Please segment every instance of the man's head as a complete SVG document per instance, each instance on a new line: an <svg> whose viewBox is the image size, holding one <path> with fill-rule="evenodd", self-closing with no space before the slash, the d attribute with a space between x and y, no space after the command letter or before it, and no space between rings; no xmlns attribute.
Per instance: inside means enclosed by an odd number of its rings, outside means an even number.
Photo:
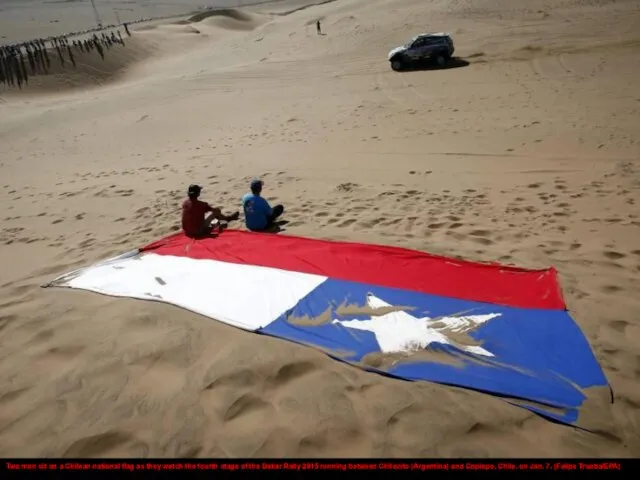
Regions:
<svg viewBox="0 0 640 480"><path fill-rule="evenodd" d="M264 184L261 180L257 179L255 179L251 181L250 187L253 194L259 195L261 192Z"/></svg>
<svg viewBox="0 0 640 480"><path fill-rule="evenodd" d="M194 199L199 197L202 190L202 187L198 185L194 184L193 184L189 186L188 191L188 197Z"/></svg>

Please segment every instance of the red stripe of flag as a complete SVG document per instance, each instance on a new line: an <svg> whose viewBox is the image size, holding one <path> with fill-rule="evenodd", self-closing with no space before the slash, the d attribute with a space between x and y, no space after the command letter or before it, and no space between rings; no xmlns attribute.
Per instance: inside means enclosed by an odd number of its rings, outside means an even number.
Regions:
<svg viewBox="0 0 640 480"><path fill-rule="evenodd" d="M421 292L428 294L521 308L558 309L566 308L554 268L534 270L459 260L397 247L323 240L268 233L257 233L235 230L226 230L219 237L194 240L185 237L182 232L172 235L146 246L142 250L161 255L169 255L222 261L231 263L255 265L324 276L337 279Z"/></svg>

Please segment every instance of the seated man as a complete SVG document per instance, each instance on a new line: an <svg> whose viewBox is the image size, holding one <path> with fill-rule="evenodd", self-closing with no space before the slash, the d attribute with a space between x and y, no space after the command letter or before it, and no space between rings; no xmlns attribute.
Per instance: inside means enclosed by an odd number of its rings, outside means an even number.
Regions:
<svg viewBox="0 0 640 480"><path fill-rule="evenodd" d="M266 200L261 195L262 188L264 184L261 180L253 180L250 185L251 193L247 193L242 200L245 217L246 226L249 230L258 231L265 230L272 226L276 219L283 213L284 209L283 205L277 205L272 208Z"/></svg>
<svg viewBox="0 0 640 480"><path fill-rule="evenodd" d="M229 216L223 215L220 209L212 207L209 204L198 199L203 188L198 185L190 185L188 189L188 198L182 203L182 227L186 236L193 238L198 238L207 236L211 233L213 220L218 220L231 221L239 218L239 211ZM206 218L205 213L212 212Z"/></svg>

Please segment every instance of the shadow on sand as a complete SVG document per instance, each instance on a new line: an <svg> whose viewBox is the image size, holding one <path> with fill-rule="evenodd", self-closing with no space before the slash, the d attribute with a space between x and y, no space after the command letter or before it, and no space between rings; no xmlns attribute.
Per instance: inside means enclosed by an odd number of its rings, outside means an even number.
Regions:
<svg viewBox="0 0 640 480"><path fill-rule="evenodd" d="M202 235L191 237L194 240L201 240L209 238L216 238L222 234L225 230L229 228L228 222L221 222L212 228L210 232ZM278 220L272 225L266 229L259 232L260 233L277 233L285 231L284 226L289 223L287 220Z"/></svg>
<svg viewBox="0 0 640 480"><path fill-rule="evenodd" d="M443 66L438 66L435 62L431 61L419 62L414 63L403 68L399 73L405 72L420 71L443 70L461 68L469 66L471 62L462 58L457 57L453 57Z"/></svg>
<svg viewBox="0 0 640 480"><path fill-rule="evenodd" d="M281 232L285 230L283 227L290 222L283 220L279 220L275 222L275 223L265 230L260 233L277 233Z"/></svg>

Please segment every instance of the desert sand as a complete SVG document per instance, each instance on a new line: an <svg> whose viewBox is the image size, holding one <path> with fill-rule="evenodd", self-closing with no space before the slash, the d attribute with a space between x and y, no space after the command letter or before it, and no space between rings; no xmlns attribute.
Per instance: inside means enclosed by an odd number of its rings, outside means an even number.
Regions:
<svg viewBox="0 0 640 480"><path fill-rule="evenodd" d="M104 62L96 55L79 56L78 66L35 77L22 89L0 87L0 456L184 457L293 456L640 457L640 32L640 7L633 0L341 0L294 11L302 2L289 1L241 8L231 15L190 17L135 25L125 47L110 49ZM250 178L263 177L267 198L287 205L285 234L396 245L455 257L535 268L557 267L570 312L587 337L613 388L615 403L601 403L589 411L591 432L557 425L491 396L441 385L393 380L333 361L319 351L235 329L172 306L59 289L40 289L40 285L67 271L149 243L179 229L179 207L189 182L204 184L203 198L229 211L237 210ZM12 3L1 0L0 43L59 34L94 25L90 3ZM424 31L450 31L456 44L457 68L396 73L389 68L386 53ZM191 12L197 5L176 3L160 12L144 4L122 3L121 20ZM326 36L316 36L314 23L321 19Z"/></svg>

